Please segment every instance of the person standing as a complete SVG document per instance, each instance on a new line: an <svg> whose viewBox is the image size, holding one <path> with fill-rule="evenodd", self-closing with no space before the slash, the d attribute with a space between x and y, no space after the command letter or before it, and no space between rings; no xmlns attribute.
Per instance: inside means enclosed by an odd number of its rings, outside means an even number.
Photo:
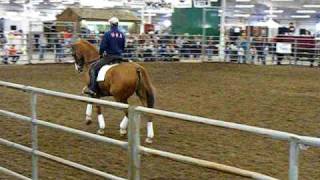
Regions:
<svg viewBox="0 0 320 180"><path fill-rule="evenodd" d="M47 41L45 37L44 38L44 34L40 34L39 41L39 59L40 61L44 59L44 54L47 47Z"/></svg>

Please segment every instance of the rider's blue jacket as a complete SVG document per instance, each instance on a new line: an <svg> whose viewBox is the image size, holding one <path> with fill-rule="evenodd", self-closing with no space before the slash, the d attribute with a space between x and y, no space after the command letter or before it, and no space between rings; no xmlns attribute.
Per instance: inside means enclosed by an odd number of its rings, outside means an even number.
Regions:
<svg viewBox="0 0 320 180"><path fill-rule="evenodd" d="M119 30L117 26L112 26L110 31L106 32L103 37L102 41L100 45L100 49L99 52L101 56L104 52L106 52L107 55L112 55L121 56L124 51L125 45L125 35L120 31Z"/></svg>

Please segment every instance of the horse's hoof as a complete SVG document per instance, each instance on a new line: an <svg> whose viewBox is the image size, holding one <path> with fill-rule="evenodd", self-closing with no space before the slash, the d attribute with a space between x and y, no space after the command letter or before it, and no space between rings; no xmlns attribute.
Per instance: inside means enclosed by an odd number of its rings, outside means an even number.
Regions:
<svg viewBox="0 0 320 180"><path fill-rule="evenodd" d="M153 142L152 139L153 138L146 138L145 142L149 144L151 144Z"/></svg>
<svg viewBox="0 0 320 180"><path fill-rule="evenodd" d="M90 125L92 123L92 119L91 116L86 116L86 125Z"/></svg>
<svg viewBox="0 0 320 180"><path fill-rule="evenodd" d="M103 129L99 129L97 132L97 134L102 135L104 135L104 130Z"/></svg>
<svg viewBox="0 0 320 180"><path fill-rule="evenodd" d="M122 137L126 135L127 134L127 130L123 129L120 129L120 136Z"/></svg>

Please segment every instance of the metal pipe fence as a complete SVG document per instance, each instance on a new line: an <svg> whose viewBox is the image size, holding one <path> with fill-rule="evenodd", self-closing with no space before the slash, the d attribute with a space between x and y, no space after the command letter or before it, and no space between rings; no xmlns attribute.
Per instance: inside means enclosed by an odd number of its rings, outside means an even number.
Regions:
<svg viewBox="0 0 320 180"><path fill-rule="evenodd" d="M257 64L280 64L284 63L295 64L299 62L308 62L311 66L319 64L320 56L320 40L312 36L286 36L264 37L260 36L256 37L246 36L226 36L223 46L220 41L220 36L181 35L165 35L158 34L154 35L128 35L126 39L126 46L124 54L124 58L138 61L170 61L189 60L244 63ZM72 61L70 44L78 38L86 39L98 48L103 34L80 33L70 32L66 38L64 33L56 32L43 32L39 33L33 32L26 34L20 34L17 39L8 40L7 45L0 45L0 55L3 62L10 61L26 61L30 63L35 60L54 60L54 62L70 62ZM17 45L17 56L9 55L9 49L12 44ZM223 51L223 56L220 55Z"/></svg>
<svg viewBox="0 0 320 180"><path fill-rule="evenodd" d="M131 106L124 104L90 98L38 88L23 85L0 81L0 86L26 91L31 94L31 103L32 117L25 116L4 110L0 110L0 115L32 123L32 148L26 147L13 142L8 141L4 139L0 139L0 144L15 148L27 152L32 155L32 179L37 179L38 175L37 166L38 168L37 158L41 157L79 169L91 173L104 177L112 179L124 179L119 177L90 168L37 150L37 127L38 125L47 127L66 132L93 140L110 144L128 150L129 163L128 168L128 179L140 179L140 157L141 153L145 153L154 155L185 163L207 168L221 171L255 179L277 179L262 174L212 162L172 153L144 147L140 145L140 118L141 113L149 113L166 117L187 121L242 131L279 140L288 141L290 145L289 152L289 180L298 180L298 158L301 145L320 147L320 138L296 135L296 134L272 130L268 129L211 119L179 113L165 111L156 109L152 109L139 106ZM120 110L129 109L129 127L128 142L121 141L106 137L100 136L86 132L36 119L36 103L38 94L40 94L68 99L78 101L98 104ZM28 178L4 168L0 168L1 172L23 179L28 179Z"/></svg>

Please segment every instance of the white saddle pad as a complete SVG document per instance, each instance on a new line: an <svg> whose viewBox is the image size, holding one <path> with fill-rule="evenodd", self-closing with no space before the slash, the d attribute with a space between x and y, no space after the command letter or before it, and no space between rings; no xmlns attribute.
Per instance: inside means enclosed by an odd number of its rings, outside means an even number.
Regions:
<svg viewBox="0 0 320 180"><path fill-rule="evenodd" d="M113 64L111 65L104 65L100 70L97 77L97 82L100 82L105 80L105 76L109 69L119 64Z"/></svg>

